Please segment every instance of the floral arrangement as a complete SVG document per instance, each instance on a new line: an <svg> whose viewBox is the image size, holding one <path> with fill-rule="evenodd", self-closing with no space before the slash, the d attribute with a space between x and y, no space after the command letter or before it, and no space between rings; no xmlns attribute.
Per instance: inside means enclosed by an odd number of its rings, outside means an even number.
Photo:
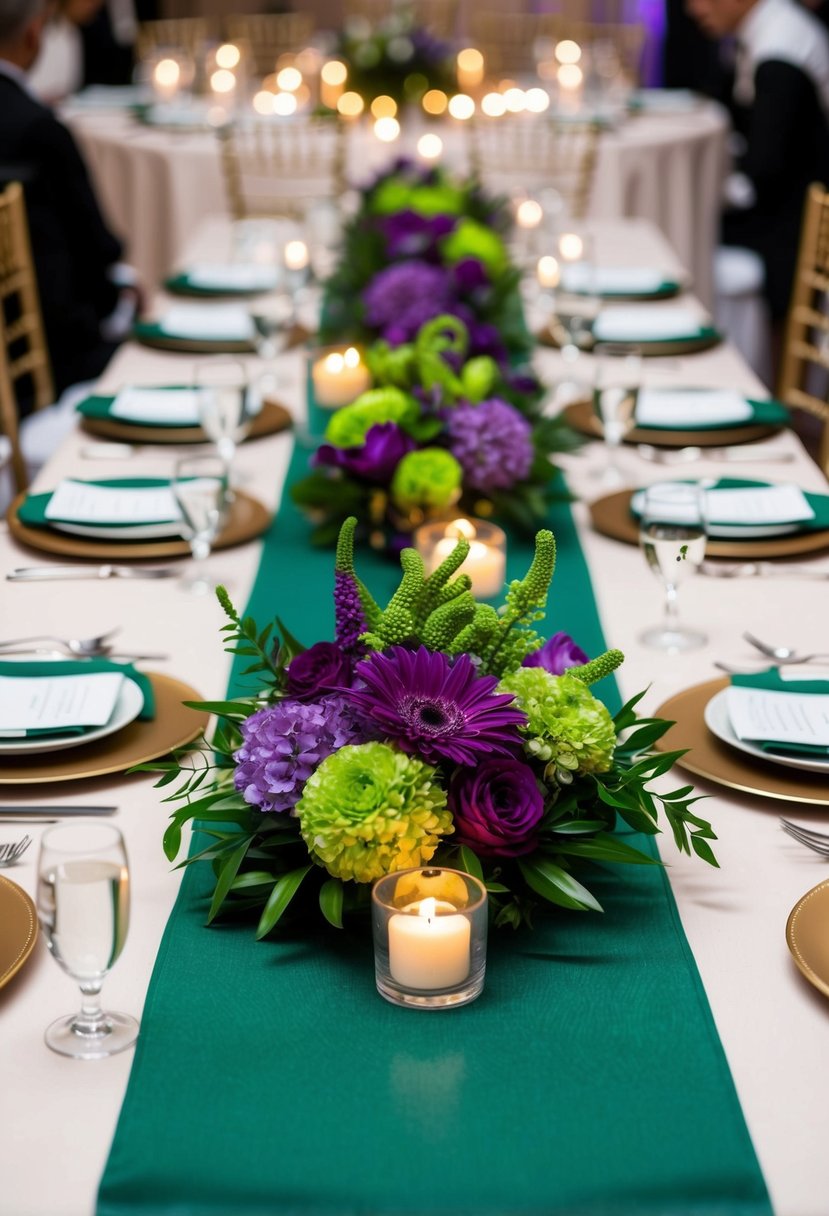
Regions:
<svg viewBox="0 0 829 1216"><path fill-rule="evenodd" d="M489 355L469 355L469 330L457 316L446 314L422 324L413 341L394 346L386 339L377 340L365 353L375 386L330 416L323 443L312 458L313 472L292 487L293 499L315 519L314 542L333 543L345 518L356 515L364 532L377 547L388 547L419 523L452 509L478 516L493 514L528 531L537 526L555 493L551 453L578 447L579 439L560 417L544 417L541 386L527 370L514 371Z"/></svg>
<svg viewBox="0 0 829 1216"><path fill-rule="evenodd" d="M453 93L455 84L454 56L450 46L416 24L412 12L402 7L377 24L359 16L350 18L345 24L336 52L348 67L348 86L369 101L380 95L391 96L397 103L419 102L427 90L434 88Z"/></svg>
<svg viewBox="0 0 829 1216"><path fill-rule="evenodd" d="M412 341L424 323L442 314L458 316L468 330L470 355L490 355L500 362L519 360L530 352L532 341L524 323L518 287L521 272L511 263L504 238L512 223L508 207L485 194L474 180L459 182L437 168L426 168L400 159L361 192L359 210L346 227L340 267L328 281L319 335L324 342L347 340L366 343L381 337L393 347Z"/></svg>
<svg viewBox="0 0 829 1216"><path fill-rule="evenodd" d="M533 562L524 578L510 583L501 612L472 598L467 577L457 572L469 550L464 539L429 578L416 551L403 551L401 584L383 609L354 572L352 519L339 536L334 587L335 642L316 641L306 650L279 621L260 630L251 618L240 618L222 588L218 596L227 615L226 649L253 660L246 671L258 679L255 696L199 706L219 715L220 726L197 756L143 767L161 772L160 786L180 782L168 801L181 802L165 834L164 849L172 861L180 851L182 824L196 819L210 843L181 864L210 863L216 879L208 921L223 911L256 909L259 939L272 931L290 905L298 914L316 908L333 925L342 927L344 914L368 906L371 882L392 871L432 863L460 868L484 880L495 925L529 924L540 905L601 910L574 870L594 862L658 863L612 832L618 819L640 833L656 834L660 805L679 849L715 864L712 827L691 812L691 786L658 795L647 787L681 754L651 750L670 724L636 717L636 697L613 718L590 687L622 663L622 653L613 650L591 659L561 633L544 641L533 628L544 612L555 563L555 540L549 531L538 532Z"/></svg>

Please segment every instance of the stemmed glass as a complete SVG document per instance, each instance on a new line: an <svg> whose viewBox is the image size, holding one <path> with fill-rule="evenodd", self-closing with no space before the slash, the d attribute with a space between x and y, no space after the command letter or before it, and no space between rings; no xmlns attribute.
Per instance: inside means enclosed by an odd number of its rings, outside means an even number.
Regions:
<svg viewBox="0 0 829 1216"><path fill-rule="evenodd" d="M640 522L640 543L649 566L663 584L665 595L663 624L649 629L640 635L640 640L646 645L671 652L679 652L698 648L707 642L706 634L680 626L678 612L678 591L680 584L697 571L703 560L706 546L705 499L703 490L695 483L659 483L644 490Z"/></svg>
<svg viewBox="0 0 829 1216"><path fill-rule="evenodd" d="M45 1031L45 1042L55 1052L78 1059L99 1059L118 1053L135 1043L140 1023L130 1015L103 1011L99 1000L104 979L120 955L128 932L130 893L129 871L124 841L118 829L108 824L61 824L47 830L42 837L38 868L37 902L40 921L50 952L57 962L78 984L82 992L81 1012L58 1019Z"/></svg>
<svg viewBox="0 0 829 1216"><path fill-rule="evenodd" d="M227 476L230 483L232 466L238 445L248 433L255 417L261 410L261 395L251 383L244 365L237 359L217 358L197 364L194 370L194 382L198 391L199 419L203 430L216 445L219 454L227 466Z"/></svg>
<svg viewBox="0 0 829 1216"><path fill-rule="evenodd" d="M642 357L638 347L620 343L601 343L594 346L595 368L593 399L595 413L602 426L607 460L599 475L606 484L621 484L624 479L618 463L619 450L624 437L633 425L642 372Z"/></svg>
<svg viewBox="0 0 829 1216"><path fill-rule="evenodd" d="M556 257L560 270L560 280L555 293L555 313L563 357L570 363L575 363L581 352L589 347L592 341L592 329L601 305L592 239L588 235L571 232L560 232L556 242Z"/></svg>
<svg viewBox="0 0 829 1216"><path fill-rule="evenodd" d="M190 574L184 581L185 588L193 594L206 594L215 588L204 567L216 538L224 522L228 498L228 475L226 462L219 456L182 457L176 464L171 485L181 513L181 533L189 543L195 565Z"/></svg>

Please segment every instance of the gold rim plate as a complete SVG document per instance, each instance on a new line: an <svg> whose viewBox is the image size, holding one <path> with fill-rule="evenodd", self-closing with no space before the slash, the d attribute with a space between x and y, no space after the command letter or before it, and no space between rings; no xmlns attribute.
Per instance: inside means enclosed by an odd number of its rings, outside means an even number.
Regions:
<svg viewBox="0 0 829 1216"><path fill-rule="evenodd" d="M826 927L829 922L829 880L825 880L805 894L791 910L786 927L786 942L796 965L805 978L824 995L829 996L829 934Z"/></svg>
<svg viewBox="0 0 829 1216"><path fill-rule="evenodd" d="M122 772L135 765L149 762L194 742L208 725L208 715L184 706L183 701L198 701L204 698L190 686L163 674L147 673L152 685L156 708L155 718L151 721L135 720L120 731L97 741L62 752L33 755L29 757L4 757L0 778L0 785L22 785L83 779Z"/></svg>
<svg viewBox="0 0 829 1216"><path fill-rule="evenodd" d="M624 442L631 445L648 444L655 447L676 448L695 446L702 448L754 442L765 439L777 433L782 427L757 424L748 424L715 430L665 430L634 427L624 436ZM591 401L584 400L571 403L562 412L569 425L581 433L593 438L603 438L602 427L594 412Z"/></svg>
<svg viewBox="0 0 829 1216"><path fill-rule="evenodd" d="M729 747L710 732L704 721L705 708L711 698L730 684L727 678L721 678L691 687L672 697L657 709L655 716L667 719L674 724L655 746L661 751L688 750L676 763L677 767L729 789L762 797L816 806L829 806L829 784L825 775L778 766Z"/></svg>
<svg viewBox="0 0 829 1216"><path fill-rule="evenodd" d="M7 519L11 536L25 547L66 557L98 561L157 560L190 556L190 548L186 541L178 539L124 542L86 538L25 525L18 519L17 510L25 497L25 493L18 496L9 508ZM224 549L246 543L262 535L270 525L272 517L264 504L241 491L236 491L225 526L214 543L214 549Z"/></svg>
<svg viewBox="0 0 829 1216"><path fill-rule="evenodd" d="M829 547L829 528L777 537L764 537L751 540L709 539L706 545L706 557L760 559L794 557L818 552ZM623 490L596 500L589 505L591 521L597 531L616 540L637 546L639 542L639 527L629 508L634 490Z"/></svg>
<svg viewBox="0 0 829 1216"><path fill-rule="evenodd" d="M145 444L193 444L209 442L208 437L200 426L186 427L164 427L143 425L124 421L114 418L92 418L82 417L81 426L86 433L106 439ZM263 403L263 408L253 422L245 442L282 432L292 427L291 413L280 403L268 400Z"/></svg>
<svg viewBox="0 0 829 1216"><path fill-rule="evenodd" d="M35 906L29 895L20 886L0 874L0 988L10 981L23 966L33 951L38 935L38 920Z"/></svg>

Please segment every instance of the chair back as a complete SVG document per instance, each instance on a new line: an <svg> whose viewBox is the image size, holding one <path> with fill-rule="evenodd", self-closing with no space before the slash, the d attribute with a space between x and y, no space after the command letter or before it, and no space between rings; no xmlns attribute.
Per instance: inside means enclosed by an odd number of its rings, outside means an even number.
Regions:
<svg viewBox="0 0 829 1216"><path fill-rule="evenodd" d="M778 391L778 396L787 406L804 411L820 420L822 424L819 459L823 472L829 476L829 194L823 185L812 184L807 195L793 292L787 317Z"/></svg>
<svg viewBox="0 0 829 1216"><path fill-rule="evenodd" d="M297 53L306 47L314 31L314 18L305 13L293 12L273 14L228 14L224 21L224 33L229 41L245 45L252 70L259 78L275 72L277 59L285 53Z"/></svg>
<svg viewBox="0 0 829 1216"><path fill-rule="evenodd" d="M195 61L201 54L206 44L219 41L221 30L218 18L202 17L169 18L144 22L139 25L136 50L138 59L144 59L161 50L177 48L187 52Z"/></svg>
<svg viewBox="0 0 829 1216"><path fill-rule="evenodd" d="M593 70L608 78L620 71L629 85L638 85L641 77L642 59L646 35L645 27L640 24L618 22L614 23L572 19L564 16L558 18L557 37L574 41L587 52Z"/></svg>
<svg viewBox="0 0 829 1216"><path fill-rule="evenodd" d="M406 12L410 13L415 28L424 28L437 37L450 39L455 36L458 17L459 0L414 0L411 4L406 5ZM376 25L389 18L399 6L392 0L345 0L343 15L345 19L360 17L367 19L372 25Z"/></svg>
<svg viewBox="0 0 829 1216"><path fill-rule="evenodd" d="M302 120L292 118L289 122L276 119L248 120L230 125L219 131L222 147L222 163L230 211L234 219L262 217L302 218L311 202L319 199L337 197L344 189L344 148L343 125L334 118L313 118Z"/></svg>
<svg viewBox="0 0 829 1216"><path fill-rule="evenodd" d="M0 428L10 439L12 446L12 467L18 490L26 489L27 481L25 462L20 450L18 434L18 401L20 384L25 382L32 386L34 408L42 408L54 402L53 382L30 243L23 191L20 183L12 183L0 195Z"/></svg>
<svg viewBox="0 0 829 1216"><path fill-rule="evenodd" d="M567 215L577 220L586 214L589 203L597 154L599 127L593 122L557 121L544 116L519 115L488 120L484 118L472 120L469 125L471 169L485 187L494 192L556 190L561 197Z"/></svg>
<svg viewBox="0 0 829 1216"><path fill-rule="evenodd" d="M469 14L468 25L469 45L478 48L484 56L487 78L534 73L537 65L537 56L542 58L541 40L548 45L549 51L561 36L559 14L515 12L505 14L503 10L475 10Z"/></svg>

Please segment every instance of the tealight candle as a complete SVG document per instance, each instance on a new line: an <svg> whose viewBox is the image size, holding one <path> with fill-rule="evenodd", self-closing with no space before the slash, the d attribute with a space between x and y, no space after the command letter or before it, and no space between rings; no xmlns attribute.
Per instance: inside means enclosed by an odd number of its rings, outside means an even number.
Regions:
<svg viewBox="0 0 829 1216"><path fill-rule="evenodd" d="M334 409L349 404L370 387L372 382L371 375L358 349L354 347L349 347L344 350L331 351L322 355L312 363L311 374L314 396L317 405L323 408Z"/></svg>
<svg viewBox="0 0 829 1216"><path fill-rule="evenodd" d="M558 287L561 275L559 263L557 259L551 255L544 255L538 260L537 267L537 277L540 287L545 290L554 290Z"/></svg>
<svg viewBox="0 0 829 1216"><path fill-rule="evenodd" d="M287 271L301 271L307 268L309 261L309 253L307 245L303 240L295 239L287 242L284 249L284 260Z"/></svg>
<svg viewBox="0 0 829 1216"><path fill-rule="evenodd" d="M404 907L402 911L391 916L388 924L389 946L389 967L392 978L403 987L429 991L456 986L468 978L470 967L470 945L471 933L469 921L457 912L453 904L428 897Z"/></svg>
<svg viewBox="0 0 829 1216"><path fill-rule="evenodd" d="M163 101L170 101L176 94L181 83L182 74L181 65L175 58L165 57L158 62L153 70L153 88L156 95Z"/></svg>
<svg viewBox="0 0 829 1216"><path fill-rule="evenodd" d="M486 521L460 518L448 522L440 521L423 524L414 534L415 547L423 559L427 574L431 573L454 551L459 537L463 536L470 542L470 552L458 570L470 576L472 593L479 598L492 598L500 595L504 585L506 572L506 535L502 529Z"/></svg>

